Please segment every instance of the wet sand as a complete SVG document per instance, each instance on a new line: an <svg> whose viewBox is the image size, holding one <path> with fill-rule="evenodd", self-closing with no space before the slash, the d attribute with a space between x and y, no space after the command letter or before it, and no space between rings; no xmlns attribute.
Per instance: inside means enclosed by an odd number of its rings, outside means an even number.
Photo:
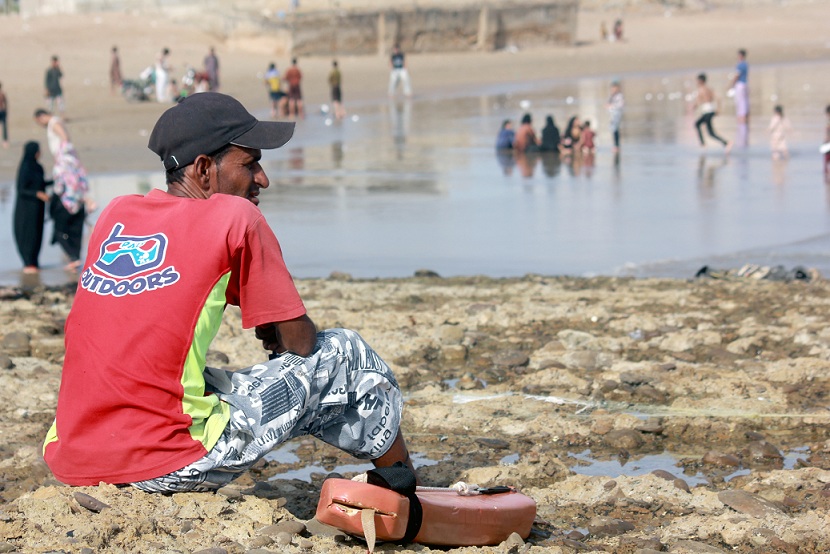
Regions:
<svg viewBox="0 0 830 554"><path fill-rule="evenodd" d="M830 443L827 439L830 344L827 282L775 283L745 279L704 281L545 277L494 280L485 277L357 280L336 276L297 283L318 326L346 326L358 330L392 365L407 396L404 428L426 484L446 485L456 481L515 485L537 500L539 516L528 544L453 552L650 552L825 552L830 550ZM63 324L73 299L70 288L0 289L1 474L0 551L135 552L365 552L365 544L328 535L320 528L288 525L312 517L322 480L330 471L352 476L354 460L311 439L297 441L219 494L152 495L105 485L72 489L56 483L40 457L40 443L54 415L63 351ZM748 47L752 62L793 61L827 55L823 27L829 9L825 5L799 4L787 7L671 16L645 12L626 18L630 42L508 53L411 57L417 94L439 95L503 80L542 79L597 73L732 66L735 47ZM67 80L72 131L92 172L152 169L155 164L141 137L163 107L152 104L129 105L108 95L105 56L115 35L124 49L124 66L137 73L141 66L125 47L148 44L143 60L162 42L199 60L211 38L186 29L147 25L140 36L129 25L112 35L84 33L86 27L65 17L54 36L33 19L27 32L2 20L4 37L45 62L58 43L75 76ZM39 64L26 57L3 56L0 75L12 101L12 137L15 145L42 132L29 121L25 98L37 98L39 82L8 69ZM230 309L210 356L218 364L241 368L265 357L252 335L239 333L239 314ZM345 59L355 84L346 97L370 103L385 94L385 59ZM254 75L269 59L218 47L227 68L253 81L249 87L225 74L228 92L238 93L253 108L262 96ZM624 474L587 475L586 459L619 464ZM98 514L81 506L73 495L81 491L110 505ZM591 41L604 14L593 13L582 19L586 41ZM322 81L329 60L307 60L310 81ZM1 154L2 174L10 179L17 157L13 149ZM84 62L94 52L102 61L97 74ZM323 102L326 91L307 88L310 101ZM434 551L411 546L383 546L386 551ZM717 31L698 41L702 21ZM291 473L310 466L323 468L317 473ZM736 45L725 29L733 30L742 42ZM65 46L73 36L77 52ZM662 47L647 46L646 35Z"/></svg>

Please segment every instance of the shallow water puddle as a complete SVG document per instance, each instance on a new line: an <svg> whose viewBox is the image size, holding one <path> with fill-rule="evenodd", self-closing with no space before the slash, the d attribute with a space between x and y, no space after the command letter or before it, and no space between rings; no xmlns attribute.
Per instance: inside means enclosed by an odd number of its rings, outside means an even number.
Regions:
<svg viewBox="0 0 830 554"><path fill-rule="evenodd" d="M369 462L361 462L350 464L344 464L326 468L316 462L311 464L288 470L269 477L268 481L296 479L311 483L313 474L321 474L338 473L344 475L351 473L363 473L375 467ZM276 462L281 464L292 465L301 463L301 459L295 453L300 443L290 442L268 453L264 458L270 462ZM440 460L430 459L426 453L412 453L411 459L415 468L430 466L438 464Z"/></svg>
<svg viewBox="0 0 830 554"><path fill-rule="evenodd" d="M691 486L710 484L710 479L699 471L693 474L685 472L680 463L680 457L668 452L643 456L635 459L621 459L600 460L592 457L590 450L586 449L578 453L568 452L568 456L578 461L569 467L574 473L593 476L603 476L611 478L622 476L636 476L648 474L656 470L664 470L684 480ZM793 469L801 458L809 451L809 447L804 446L794 448L784 454L783 469ZM750 474L752 469L743 467L723 476L723 480L727 482L736 477ZM505 461L513 458L509 455L502 459L502 463L515 463L519 459L516 453L516 459L512 462Z"/></svg>

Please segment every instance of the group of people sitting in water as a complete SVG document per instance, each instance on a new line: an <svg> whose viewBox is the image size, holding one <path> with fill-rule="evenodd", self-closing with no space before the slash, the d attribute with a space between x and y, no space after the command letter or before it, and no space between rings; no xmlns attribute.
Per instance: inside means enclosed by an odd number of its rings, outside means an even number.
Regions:
<svg viewBox="0 0 830 554"><path fill-rule="evenodd" d="M595 150L594 138L595 134L588 120L582 122L577 116L573 116L569 119L564 132L560 132L551 114L547 116L545 125L538 136L533 126L531 113L524 113L519 128L514 131L512 121L508 119L503 121L496 143L496 149L500 151L511 150L517 154L536 152L554 152L561 155L584 154L593 154Z"/></svg>

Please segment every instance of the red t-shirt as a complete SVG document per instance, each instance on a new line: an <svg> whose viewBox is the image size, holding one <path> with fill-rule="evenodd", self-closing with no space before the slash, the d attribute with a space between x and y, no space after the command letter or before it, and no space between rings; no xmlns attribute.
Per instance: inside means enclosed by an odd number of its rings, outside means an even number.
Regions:
<svg viewBox="0 0 830 554"><path fill-rule="evenodd" d="M115 199L100 216L90 239L86 264L65 327L66 352L55 422L44 444L44 458L57 478L70 485L95 485L100 482L127 483L158 477L181 468L204 456L217 440L229 419L229 408L214 395L205 393L203 371L208 346L218 331L225 304L240 305L243 328L292 319L305 314L305 309L284 262L278 241L259 210L246 199L218 193L207 199L185 199L155 189L146 196L131 195Z"/></svg>

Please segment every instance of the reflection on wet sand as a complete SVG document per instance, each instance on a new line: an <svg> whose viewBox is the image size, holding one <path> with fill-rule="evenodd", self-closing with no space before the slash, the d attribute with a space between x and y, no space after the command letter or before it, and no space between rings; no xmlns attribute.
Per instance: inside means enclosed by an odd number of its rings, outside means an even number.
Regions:
<svg viewBox="0 0 830 554"><path fill-rule="evenodd" d="M773 92L786 107L796 134L787 163L771 164L764 128L753 126L752 146L724 158L719 152L698 156L698 141L685 97L693 92L694 72L625 78L626 110L623 130L624 156L613 154L608 115L602 107L609 79L554 82L441 98L389 101L350 109L358 118L327 126L323 115L302 119L288 148L263 153L263 165L272 185L260 195L260 208L271 225L279 225L281 239L299 276L325 276L335 269L366 277L409 275L415 268L430 268L444 275L480 273L489 275L631 273L662 260L676 260L674 267L660 274L687 277L683 260L704 258L715 253L735 253L742 265L747 248L758 251L828 233L830 188L815 187L821 171L814 152L824 130L816 122L825 105L826 62L754 69L759 81L750 100L764 120ZM595 132L596 153L514 155L493 150L494 135L503 119L515 119L527 110L539 121L550 115L560 122L574 116L590 120ZM102 209L115 195L144 193L165 183L162 171L135 175L92 175L94 196ZM0 229L0 281L17 285L21 276L9 224ZM59 253L44 245L42 282L65 281ZM302 245L324 243L333 236L350 236L334 256L322 256ZM0 183L0 221L11 221L12 185ZM736 120L724 110L721 132L734 137ZM787 262L813 266L814 252L804 252L805 258ZM807 91L790 84L805 82L816 84Z"/></svg>

